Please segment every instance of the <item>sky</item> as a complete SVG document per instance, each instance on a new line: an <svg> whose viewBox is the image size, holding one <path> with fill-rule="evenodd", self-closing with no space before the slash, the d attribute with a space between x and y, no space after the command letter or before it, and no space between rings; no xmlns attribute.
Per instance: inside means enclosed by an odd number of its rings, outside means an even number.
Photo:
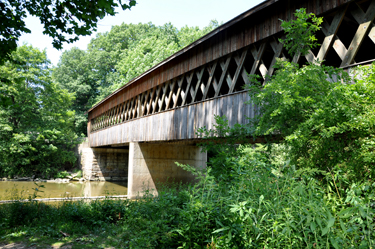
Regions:
<svg viewBox="0 0 375 249"><path fill-rule="evenodd" d="M215 19L220 23L225 23L265 0L171 0L137 0L137 5L130 10L123 10L119 8L115 16L107 16L98 22L97 31L90 36L81 37L77 42L70 44L64 44L62 50L56 50L52 45L52 38L42 34L43 28L38 18L30 16L25 20L27 27L31 30L31 34L25 34L20 37L18 44L20 45L27 43L42 50L46 49L48 59L56 66L63 51L76 47L85 50L91 39L96 37L96 33L102 33L110 31L111 27L123 23L146 23L151 22L156 25L162 25L169 22L178 28L185 26L198 26L202 28L208 25L211 20Z"/></svg>

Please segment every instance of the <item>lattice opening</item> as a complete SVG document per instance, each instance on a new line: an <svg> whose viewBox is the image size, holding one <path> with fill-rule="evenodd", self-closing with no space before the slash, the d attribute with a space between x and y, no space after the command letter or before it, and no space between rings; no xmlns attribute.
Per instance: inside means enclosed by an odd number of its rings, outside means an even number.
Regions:
<svg viewBox="0 0 375 249"><path fill-rule="evenodd" d="M352 16L351 14L347 14L344 18L344 19L339 29L338 30L337 35L338 37L345 46L347 50L348 49L355 34L359 26L359 25Z"/></svg>
<svg viewBox="0 0 375 249"><path fill-rule="evenodd" d="M268 71L270 68L270 66L275 54L272 48L269 44L268 42L265 48L265 50L262 57L262 60L264 64Z"/></svg>
<svg viewBox="0 0 375 249"><path fill-rule="evenodd" d="M169 86L166 84L169 84L169 82L166 83L161 85L161 89L160 100L161 101L159 105L160 107L159 111L163 111L166 110L166 100L169 94L170 90L169 91Z"/></svg>
<svg viewBox="0 0 375 249"><path fill-rule="evenodd" d="M196 95L195 101L201 101L203 100L203 96L204 92L206 89L209 77L209 74L207 70L205 68L202 76L200 86L199 84L198 89Z"/></svg>
<svg viewBox="0 0 375 249"><path fill-rule="evenodd" d="M173 89L174 91L173 86L174 82L172 81L171 80L168 84L167 90L168 94L167 93L165 101L166 105L166 110L170 109L173 104Z"/></svg>
<svg viewBox="0 0 375 249"><path fill-rule="evenodd" d="M227 80L228 70L225 74L223 79L220 78L220 80L224 80L223 81L219 90L219 92L218 96L219 96L223 95L228 94L229 90L229 87L227 83ZM220 68L222 67L218 65ZM226 57L225 60L226 62Z"/></svg>
<svg viewBox="0 0 375 249"><path fill-rule="evenodd" d="M212 85L214 86L214 90L216 85L216 88L217 88L222 74L223 72L219 63L221 62L219 61L218 61L214 74L214 78L212 82ZM219 89L216 89L215 91L215 93L213 97L214 97L217 91L219 91Z"/></svg>
<svg viewBox="0 0 375 249"><path fill-rule="evenodd" d="M186 78L187 77L183 77L183 81L182 81L180 94L177 97L177 103L176 107L177 107L181 106L184 98L186 94L186 89L188 84Z"/></svg>
<svg viewBox="0 0 375 249"><path fill-rule="evenodd" d="M245 89L245 83L242 76L241 77L241 72L239 76L236 81L235 84L233 92L236 92L241 91Z"/></svg>
<svg viewBox="0 0 375 249"><path fill-rule="evenodd" d="M247 55L244 63L244 67L247 74L249 74L251 71L252 67L254 63L254 60L253 55L252 57L250 50Z"/></svg>
<svg viewBox="0 0 375 249"><path fill-rule="evenodd" d="M314 55L317 56L321 47L322 44L325 38L325 37L324 33L320 30L316 32L315 33L315 37L317 38L317 42L319 45L311 50ZM331 23L331 22L332 21L328 22Z"/></svg>
<svg viewBox="0 0 375 249"><path fill-rule="evenodd" d="M375 46L374 42L370 39L368 35L367 34L364 38L360 48L359 49L356 55L354 60L358 63L364 61L370 60L375 58Z"/></svg>
<svg viewBox="0 0 375 249"><path fill-rule="evenodd" d="M142 104L143 108L142 111L142 115L147 115L148 108L150 100L151 95L151 91L147 92L146 92L143 98Z"/></svg>
<svg viewBox="0 0 375 249"><path fill-rule="evenodd" d="M192 101L196 85L198 80L197 77L196 73L194 72L192 76L191 76L189 72L186 77L188 78L191 77L191 80L190 87L186 89L186 95L185 105L188 104L192 103Z"/></svg>
<svg viewBox="0 0 375 249"><path fill-rule="evenodd" d="M229 87L231 87L231 84L233 84L233 81L236 70L238 66L235 60L235 56L237 56L241 57L242 56L237 54L239 53L235 53L233 54L228 67L227 74L224 80L223 84L225 84ZM230 84L228 84L227 79L228 74L231 80Z"/></svg>
<svg viewBox="0 0 375 249"><path fill-rule="evenodd" d="M214 97L215 95L214 84L216 80L217 83L217 79L216 79L214 74L213 73L213 77L212 77L210 85L206 85L206 89L207 87L209 88L204 90L208 93L206 93L206 99L208 99ZM206 69L207 73L209 74L210 71L208 69L209 67L211 71L212 70L213 64L209 65Z"/></svg>
<svg viewBox="0 0 375 249"><path fill-rule="evenodd" d="M301 67L308 64L308 62L305 56L300 56L298 63L300 67Z"/></svg>
<svg viewBox="0 0 375 249"><path fill-rule="evenodd" d="M129 118L128 120L134 119L136 116L136 100L137 99L133 98L131 100L131 105L129 109L130 115L129 114Z"/></svg>

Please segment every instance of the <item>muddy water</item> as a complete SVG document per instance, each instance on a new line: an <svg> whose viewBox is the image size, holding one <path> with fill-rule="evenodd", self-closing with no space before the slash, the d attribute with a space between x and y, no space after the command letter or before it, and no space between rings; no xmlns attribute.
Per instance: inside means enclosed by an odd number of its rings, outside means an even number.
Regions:
<svg viewBox="0 0 375 249"><path fill-rule="evenodd" d="M38 185L44 185L44 187L39 187L34 184L34 182L8 181L0 181L0 200L22 199L26 199L36 191L32 189L38 188L38 198L52 198L75 197L93 197L98 196L121 195L127 195L127 182L85 182L81 183L77 182L63 183L53 183L39 182Z"/></svg>

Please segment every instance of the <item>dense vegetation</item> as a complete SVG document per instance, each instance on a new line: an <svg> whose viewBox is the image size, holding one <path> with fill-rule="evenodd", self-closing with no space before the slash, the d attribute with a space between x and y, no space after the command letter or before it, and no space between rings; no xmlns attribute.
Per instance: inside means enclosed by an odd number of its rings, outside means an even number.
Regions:
<svg viewBox="0 0 375 249"><path fill-rule="evenodd" d="M145 24L125 24L114 26L110 32L100 34L90 42L87 51L76 48L64 52L57 67L51 68L50 63L46 57L46 53L27 45L19 47L0 68L0 177L28 176L51 177L57 176L59 171L73 168L76 160L72 148L80 141L78 137L85 136L87 129L87 110L98 101L133 78L218 26L217 21L212 21L208 26L202 29L195 27L184 27L179 30L172 25L156 26L151 23Z"/></svg>
<svg viewBox="0 0 375 249"><path fill-rule="evenodd" d="M46 58L46 53L25 44L12 53L12 59L0 67L0 77L1 81L0 92L0 176L28 175L26 176L38 175L46 177L55 173L58 167L74 163L76 159L71 149L76 143L77 136L74 131L74 112L70 110L73 96L52 80L48 66L49 62Z"/></svg>
<svg viewBox="0 0 375 249"><path fill-rule="evenodd" d="M301 67L292 63L279 61L275 75L269 79L265 85L259 83L255 76L249 88L254 103L260 107L259 116L246 125L229 127L225 117L216 117L217 124L213 130L202 128L198 131L205 142L201 146L212 154L206 171L201 172L188 165L179 165L197 176L198 183L188 186L170 186L160 191L159 197L153 197L146 192L144 197L137 200L108 200L97 202L65 202L58 206L47 205L31 200L27 202L16 202L0 206L0 240L11 241L21 239L29 244L50 245L56 242L94 248L112 246L116 248L362 248L373 248L375 243L375 207L374 156L375 142L374 137L375 65L358 68L355 74L350 76L345 72L325 66L318 62ZM275 136L284 138L276 144L258 145L237 145L238 141L251 141L254 136ZM283 23L292 30L299 30L305 23L292 23ZM290 46L295 47L293 43L301 44L299 36ZM296 48L296 53L308 51L303 48ZM299 12L303 18L306 13Z"/></svg>
<svg viewBox="0 0 375 249"><path fill-rule="evenodd" d="M111 245L115 248L372 248L375 242L374 199L374 183L354 183L341 191L339 196L334 186L340 186L342 180L337 177L333 180L330 174L325 175L324 181L320 181L311 176L299 173L294 166L285 162L283 146L275 146L269 151L261 146L256 148L239 146L231 158L225 157L215 158L222 163L216 166L227 168L226 174L214 176L210 168L204 173L197 172L199 181L196 185L165 188L156 199L149 195L136 201L126 200L110 200L91 202L65 202L59 207L31 201L26 203L18 202L6 205L0 205L0 237L7 242L21 240L28 244L51 245L56 243L62 244L74 244L78 247L91 248L107 248ZM233 150L230 145L219 150Z"/></svg>

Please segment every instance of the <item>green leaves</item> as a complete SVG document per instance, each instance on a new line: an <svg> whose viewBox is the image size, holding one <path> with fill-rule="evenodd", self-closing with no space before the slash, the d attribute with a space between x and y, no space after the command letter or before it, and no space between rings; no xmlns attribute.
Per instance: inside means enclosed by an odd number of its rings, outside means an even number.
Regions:
<svg viewBox="0 0 375 249"><path fill-rule="evenodd" d="M96 38L91 40L86 51L75 48L64 52L61 57L57 67L53 69L53 79L69 92L75 95L75 100L72 107L76 114L75 119L76 132L86 134L87 130L87 117L85 113L87 110L117 89L171 55L190 43L199 38L217 26L217 22L212 21L208 27L201 29L197 27L184 27L179 30L170 23L160 26L156 26L152 23L144 24L124 24L113 26L110 32L98 34ZM133 4L133 0L128 4Z"/></svg>
<svg viewBox="0 0 375 249"><path fill-rule="evenodd" d="M69 110L73 97L52 81L45 53L26 45L18 48L12 55L13 60L5 63L0 69L0 94L1 98L0 105L0 132L1 136L0 147L0 176L9 176L29 174L30 175L40 174L46 176L54 172L47 172L52 165L52 169L56 169L66 163L72 163L76 160L74 154L70 151L72 146L76 143L76 136L72 129L73 113Z"/></svg>
<svg viewBox="0 0 375 249"><path fill-rule="evenodd" d="M277 63L277 72L267 83L264 87L260 88L257 82L249 86L252 101L259 107L260 115L254 121L255 135L280 134L285 137L285 142L291 149L289 155L291 159L291 163L301 168L314 168L322 170L333 169L346 171L348 179L352 178L361 179L364 175L373 178L374 174L374 139L373 135L375 127L374 111L375 107L375 82L372 77L374 73L374 66L358 68L355 75L351 77L346 73L338 69L321 65L310 64L300 68L296 64L281 61Z"/></svg>
<svg viewBox="0 0 375 249"><path fill-rule="evenodd" d="M315 36L316 31L320 30L320 25L323 21L323 17L317 17L312 13L307 14L306 9L302 8L301 9L297 9L294 15L296 16L296 20L292 20L288 22L281 20L281 26L284 30L286 37L285 39L280 39L286 49L288 50L289 54L293 56L299 53L304 56L308 53L309 49L313 48L319 45Z"/></svg>
<svg viewBox="0 0 375 249"><path fill-rule="evenodd" d="M0 3L0 20L2 24L0 28L0 35L5 38L0 40L0 45L2 48L0 54L0 64L10 58L10 53L16 49L18 39L22 33L30 33L24 21L28 13L39 18L44 27L43 33L53 38L53 46L58 49L61 49L64 42L70 43L78 40L79 36L89 35L96 30L98 20L108 15L116 15L115 8L119 2L123 10L129 9L137 4L135 0L131 0L123 4L121 0L117 1L115 0L88 2L80 0L63 1L59 0L29 0L15 1L9 0Z"/></svg>

